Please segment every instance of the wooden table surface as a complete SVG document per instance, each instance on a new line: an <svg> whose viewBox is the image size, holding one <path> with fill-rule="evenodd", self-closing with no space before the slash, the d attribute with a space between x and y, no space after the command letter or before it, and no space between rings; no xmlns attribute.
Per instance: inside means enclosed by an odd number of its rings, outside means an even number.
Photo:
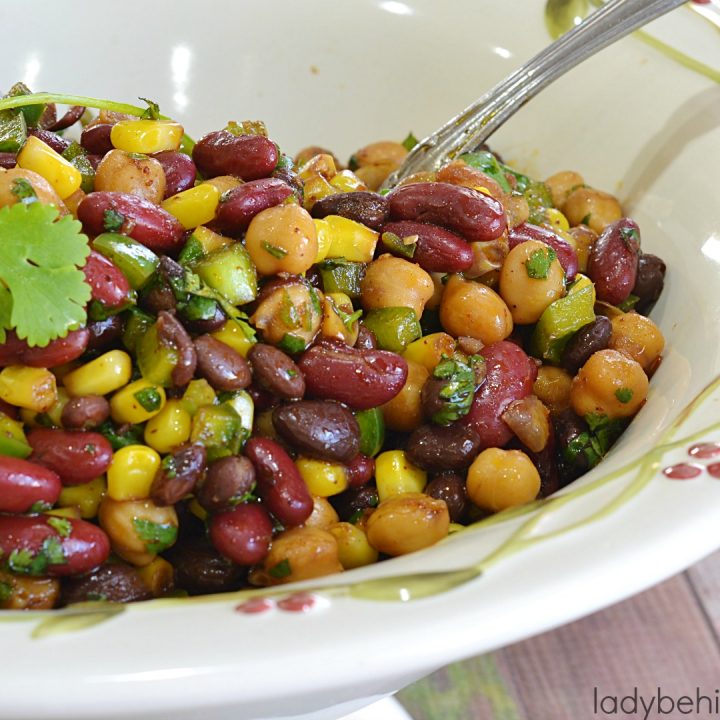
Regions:
<svg viewBox="0 0 720 720"><path fill-rule="evenodd" d="M451 665L400 692L398 698L415 720L590 720L602 718L720 718L720 551L689 570L629 600L558 629L492 653ZM634 711L631 699L613 715L613 695L619 702L635 690L649 701L660 692L673 699L700 694L711 699L699 703L700 712L685 712L691 709L687 704L672 712ZM669 699L661 709L670 710Z"/></svg>

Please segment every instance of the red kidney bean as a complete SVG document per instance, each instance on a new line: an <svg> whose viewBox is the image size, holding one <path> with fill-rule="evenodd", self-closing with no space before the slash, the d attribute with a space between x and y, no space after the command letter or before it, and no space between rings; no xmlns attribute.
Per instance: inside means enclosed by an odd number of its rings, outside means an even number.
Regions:
<svg viewBox="0 0 720 720"><path fill-rule="evenodd" d="M71 398L62 409L61 420L63 427L69 430L89 430L97 427L110 417L110 407L108 401L101 395L88 395L80 397Z"/></svg>
<svg viewBox="0 0 720 720"><path fill-rule="evenodd" d="M411 462L421 468L430 471L453 470L460 470L468 468L480 450L480 438L473 428L456 423L448 426L441 426L433 424L422 425L413 431L408 440L406 448L406 455Z"/></svg>
<svg viewBox="0 0 720 720"><path fill-rule="evenodd" d="M59 476L50 469L34 463L19 458L0 455L0 512L17 513L29 512L34 503L45 503L49 505L54 505L59 496L62 486Z"/></svg>
<svg viewBox="0 0 720 720"><path fill-rule="evenodd" d="M666 266L663 260L655 255L643 253L639 258L636 282L631 292L640 299L634 309L645 316L650 312L658 299L663 289L666 270Z"/></svg>
<svg viewBox="0 0 720 720"><path fill-rule="evenodd" d="M469 505L466 488L466 482L459 474L452 472L442 472L434 477L425 487L424 492L431 497L442 500L446 503L450 517L451 522L459 523L465 519L465 515Z"/></svg>
<svg viewBox="0 0 720 720"><path fill-rule="evenodd" d="M93 299L110 308L118 307L127 302L131 291L129 283L122 271L110 260L94 250L91 250L83 270L87 282L90 286Z"/></svg>
<svg viewBox="0 0 720 720"><path fill-rule="evenodd" d="M197 368L199 372L210 384L215 390L228 391L241 390L250 385L252 378L249 364L242 355L226 344L210 335L203 335L195 339L194 344L197 356Z"/></svg>
<svg viewBox="0 0 720 720"><path fill-rule="evenodd" d="M562 355L562 367L574 375L582 367L592 354L608 347L612 333L612 325L609 319L603 316L597 316L595 320L582 327L575 333L566 346Z"/></svg>
<svg viewBox="0 0 720 720"><path fill-rule="evenodd" d="M171 455L166 456L156 474L150 489L150 496L156 505L165 506L173 505L195 490L196 486L202 478L205 471L207 458L205 447L197 443L176 451Z"/></svg>
<svg viewBox="0 0 720 720"><path fill-rule="evenodd" d="M90 571L107 560L110 552L110 542L103 530L88 522L76 519L62 519L69 524L69 533L61 533L52 525L53 517L43 515L35 516L3 515L0 519L0 549L4 561L12 562L12 558L22 551L29 553L37 567L37 575L63 576L78 575ZM63 562L49 562L56 559L55 549L59 546L62 553Z"/></svg>
<svg viewBox="0 0 720 720"><path fill-rule="evenodd" d="M70 141L49 130L38 128L32 128L28 130L28 134L37 138L47 145L57 153L61 154L71 145Z"/></svg>
<svg viewBox="0 0 720 720"><path fill-rule="evenodd" d="M255 215L264 210L280 204L293 193L292 188L280 179L274 178L264 178L248 182L233 188L223 195L217 210L214 225L225 234L236 237L240 236L247 228Z"/></svg>
<svg viewBox="0 0 720 720"><path fill-rule="evenodd" d="M259 504L254 503L241 505L237 507L215 515L209 521L209 532L212 543L221 554L239 565L253 565L262 561L268 553L272 537L272 523L265 509Z"/></svg>
<svg viewBox="0 0 720 720"><path fill-rule="evenodd" d="M18 364L23 364L23 354L28 349L28 345L24 340L20 340L14 331L8 331L6 334L6 339L4 343L0 344L0 366L4 366Z"/></svg>
<svg viewBox="0 0 720 720"><path fill-rule="evenodd" d="M113 125L109 123L98 123L84 128L81 134L80 145L92 154L101 156L114 149L110 138Z"/></svg>
<svg viewBox="0 0 720 720"><path fill-rule="evenodd" d="M88 345L90 334L86 328L70 331L65 338L57 338L44 347L29 347L25 341L18 339L14 331L8 331L6 341L0 345L0 367L13 364L21 364L33 367L40 367L51 368L71 361L81 356Z"/></svg>
<svg viewBox="0 0 720 720"><path fill-rule="evenodd" d="M90 573L79 577L67 578L62 585L62 605L93 600L101 598L108 602L127 603L147 600L152 597L152 593L139 575L137 568L118 561L103 565Z"/></svg>
<svg viewBox="0 0 720 720"><path fill-rule="evenodd" d="M0 412L10 418L17 420L19 417L19 408L15 406L11 405L5 401L0 399Z"/></svg>
<svg viewBox="0 0 720 720"><path fill-rule="evenodd" d="M84 230L90 235L98 235L106 231L106 221L123 221L119 228L111 225L114 229L131 237L152 250L161 253L171 253L182 248L184 237L184 230L180 222L164 209L138 196L117 192L99 191L88 194L80 203L77 210L77 217L82 222Z"/></svg>
<svg viewBox="0 0 720 720"><path fill-rule="evenodd" d="M27 439L33 450L31 460L56 472L60 477L64 485L73 485L82 484L94 479L105 473L112 459L112 447L104 436L96 432L72 431L44 428L35 428L28 433Z"/></svg>
<svg viewBox="0 0 720 720"><path fill-rule="evenodd" d="M190 157L183 153L169 150L157 153L151 156L155 159L162 165L166 180L166 185L165 198L166 198L193 187L196 179L196 168L194 163Z"/></svg>
<svg viewBox="0 0 720 720"><path fill-rule="evenodd" d="M199 503L208 511L213 512L228 510L239 503L242 498L253 490L255 485L255 468L246 456L228 456L217 460L210 464L205 479L195 493Z"/></svg>
<svg viewBox="0 0 720 720"><path fill-rule="evenodd" d="M46 129L52 131L60 131L68 128L80 120L84 113L86 108L83 106L71 106L62 117L49 124L43 124L42 126Z"/></svg>
<svg viewBox="0 0 720 720"><path fill-rule="evenodd" d="M587 274L595 284L597 299L613 305L620 304L629 297L636 282L640 252L640 238L639 229L635 222L629 218L623 218L606 227L591 248L588 259Z"/></svg>
<svg viewBox="0 0 720 720"><path fill-rule="evenodd" d="M278 406L273 410L272 419L275 429L283 440L300 453L316 458L344 463L353 459L359 452L360 429L354 415L346 407L334 401L302 401Z"/></svg>
<svg viewBox="0 0 720 720"><path fill-rule="evenodd" d="M398 394L404 385L407 378L408 368L406 360L395 353L381 350L367 350L348 347L341 343L323 342L312 347L303 354L298 363L305 377L307 394L318 398L336 400L344 403L354 409L361 410L379 406L390 400Z"/></svg>
<svg viewBox="0 0 720 720"><path fill-rule="evenodd" d="M374 477L375 469L375 462L374 458L361 454L357 454L354 458L345 464L347 480L349 488L354 488L362 486L366 484Z"/></svg>
<svg viewBox="0 0 720 720"><path fill-rule="evenodd" d="M430 223L442 226L461 235L470 242L492 240L501 236L507 226L505 213L501 203L489 196L467 187L438 182L412 184L398 187L387 196L389 203L389 215L392 220L406 220Z"/></svg>
<svg viewBox="0 0 720 720"><path fill-rule="evenodd" d="M310 210L313 218L324 218L330 215L338 215L363 224L372 229L379 231L387 220L389 211L387 198L377 193L366 191L357 191L330 195L317 201Z"/></svg>
<svg viewBox="0 0 720 720"><path fill-rule="evenodd" d="M207 178L223 175L234 175L246 181L268 177L277 165L279 155L276 145L268 138L258 135L235 135L226 130L219 130L207 134L197 142L193 149L192 158L200 172Z"/></svg>
<svg viewBox="0 0 720 720"><path fill-rule="evenodd" d="M269 511L285 525L292 526L302 524L312 514L313 502L309 492L292 459L278 443L268 438L254 437L246 443L245 452L255 468L258 492Z"/></svg>
<svg viewBox="0 0 720 720"><path fill-rule="evenodd" d="M258 385L253 383L246 389L253 401L255 412L258 413L271 408L278 403L278 398L264 388Z"/></svg>
<svg viewBox="0 0 720 720"><path fill-rule="evenodd" d="M161 342L170 344L177 351L177 360L171 374L171 378L175 386L182 387L188 384L193 377L197 366L197 354L192 340L182 324L170 312L162 311L158 314L157 324L158 338Z"/></svg>
<svg viewBox="0 0 720 720"><path fill-rule="evenodd" d="M490 447L502 447L513 437L513 433L500 417L511 402L521 399L532 393L533 384L537 376L537 366L518 345L509 341L501 341L487 346L481 352L486 364L486 380L476 392L470 412L459 422L473 428L480 438L480 450Z"/></svg>
<svg viewBox="0 0 720 720"><path fill-rule="evenodd" d="M223 557L205 538L189 538L181 540L163 554L171 563L175 571L175 584L177 588L187 591L191 595L225 592L237 589L243 585L246 575L245 569Z"/></svg>
<svg viewBox="0 0 720 720"><path fill-rule="evenodd" d="M382 228L382 232L390 232L401 238L412 236L417 236L414 254L412 260L429 272L461 272L471 267L474 260L473 249L464 238L437 225L408 221L386 223Z"/></svg>
<svg viewBox="0 0 720 720"><path fill-rule="evenodd" d="M121 338L125 324L123 318L119 315L113 315L103 320L93 321L88 322L86 329L89 335L87 347L88 351L98 352L103 351L113 345Z"/></svg>
<svg viewBox="0 0 720 720"><path fill-rule="evenodd" d="M0 168L7 169L11 169L16 166L17 160L16 153L6 152L0 152Z"/></svg>
<svg viewBox="0 0 720 720"><path fill-rule="evenodd" d="M358 332L358 336L354 346L356 349L363 350L373 350L377 349L377 341L373 331L362 323L359 323Z"/></svg>
<svg viewBox="0 0 720 720"><path fill-rule="evenodd" d="M565 240L549 229L527 223L523 223L508 230L508 237L510 250L520 243L532 240L543 242L554 250L563 269L568 283L575 279L578 269L578 262L577 255L573 247Z"/></svg>
<svg viewBox="0 0 720 720"><path fill-rule="evenodd" d="M286 400L298 400L302 398L305 392L305 382L303 374L295 362L281 350L273 346L261 343L255 343L251 348L248 355L255 381L263 388L272 394Z"/></svg>

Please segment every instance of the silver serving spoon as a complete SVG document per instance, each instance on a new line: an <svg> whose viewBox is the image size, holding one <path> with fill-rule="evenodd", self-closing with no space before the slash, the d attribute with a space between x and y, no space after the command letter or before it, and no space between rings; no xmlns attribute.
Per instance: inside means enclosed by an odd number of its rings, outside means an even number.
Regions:
<svg viewBox="0 0 720 720"><path fill-rule="evenodd" d="M415 173L436 170L446 162L465 152L470 152L479 146L521 107L545 87L581 62L624 36L686 2L686 0L609 0L608 2L505 79L463 111L416 145L398 169L385 180L382 189L392 188L405 177Z"/></svg>

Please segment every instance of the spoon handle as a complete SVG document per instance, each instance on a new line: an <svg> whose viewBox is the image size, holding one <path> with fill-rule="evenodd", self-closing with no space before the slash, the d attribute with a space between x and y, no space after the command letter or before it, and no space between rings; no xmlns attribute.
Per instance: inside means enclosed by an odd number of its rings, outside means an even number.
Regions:
<svg viewBox="0 0 720 720"><path fill-rule="evenodd" d="M417 172L437 170L442 163L479 146L522 106L553 81L590 56L638 28L683 4L687 0L610 0L579 24L555 41L464 110L414 147L399 169L386 180L383 187L390 188L409 175Z"/></svg>

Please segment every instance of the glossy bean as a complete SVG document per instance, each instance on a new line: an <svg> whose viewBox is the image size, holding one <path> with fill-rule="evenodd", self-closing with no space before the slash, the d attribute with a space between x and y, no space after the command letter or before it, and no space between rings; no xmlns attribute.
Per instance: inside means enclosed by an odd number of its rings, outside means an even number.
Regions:
<svg viewBox="0 0 720 720"><path fill-rule="evenodd" d="M84 230L91 235L98 235L111 229L126 234L154 251L162 253L171 253L179 250L183 243L184 229L177 219L165 210L140 197L114 192L92 192L84 198L77 209L78 218L83 224Z"/></svg>
<svg viewBox="0 0 720 720"><path fill-rule="evenodd" d="M116 344L122 336L125 325L124 319L119 315L113 315L103 320L93 321L88 322L86 329L88 334L87 350L94 352L103 352Z"/></svg>
<svg viewBox="0 0 720 720"><path fill-rule="evenodd" d="M562 360L562 367L573 375L582 367L592 354L609 346L612 330L611 322L607 317L598 316L594 321L584 326L574 334L563 351Z"/></svg>
<svg viewBox="0 0 720 720"><path fill-rule="evenodd" d="M254 379L261 387L277 397L287 400L297 400L302 398L305 393L305 382L303 373L292 359L278 348L262 343L255 343L247 354L251 365Z"/></svg>
<svg viewBox="0 0 720 720"><path fill-rule="evenodd" d="M358 454L360 433L359 426L352 413L344 406L333 401L303 401L277 406L272 413L273 424L280 437L302 454L329 461L348 462Z"/></svg>
<svg viewBox="0 0 720 720"><path fill-rule="evenodd" d="M0 366L18 364L40 368L52 368L72 361L81 356L88 346L90 335L88 329L83 328L76 330L70 331L65 338L57 338L44 347L29 347L25 341L18 339L14 332L8 332L6 342L0 345Z"/></svg>
<svg viewBox="0 0 720 720"><path fill-rule="evenodd" d="M375 462L373 458L359 453L351 460L345 464L348 487L353 488L361 487L366 484L373 478L375 469Z"/></svg>
<svg viewBox="0 0 720 720"><path fill-rule="evenodd" d="M177 360L171 374L173 384L178 387L186 385L192 378L197 367L198 359L195 346L187 332L179 321L171 313L163 311L158 314L157 331L158 338L161 343L166 343L173 347L177 354Z"/></svg>
<svg viewBox="0 0 720 720"><path fill-rule="evenodd" d="M151 592L138 573L137 569L124 563L115 562L106 564L87 574L66 580L62 587L62 604L68 604L101 599L107 602L127 603L147 600L152 597Z"/></svg>
<svg viewBox="0 0 720 720"><path fill-rule="evenodd" d="M377 193L366 191L349 192L333 194L319 200L312 206L311 215L315 218L324 218L330 215L338 215L360 223L378 232L386 222L388 215L388 203L387 198Z"/></svg>
<svg viewBox="0 0 720 720"><path fill-rule="evenodd" d="M183 448L164 458L160 468L156 474L150 489L150 496L157 506L166 506L175 504L194 491L196 486L202 478L205 471L207 458L204 446L200 444L195 444Z"/></svg>
<svg viewBox="0 0 720 720"><path fill-rule="evenodd" d="M159 162L163 169L165 175L166 183L164 198L170 197L193 187L196 179L196 168L191 158L187 155L177 151L167 150L156 153L152 157Z"/></svg>
<svg viewBox="0 0 720 720"><path fill-rule="evenodd" d="M268 138L258 135L235 135L226 130L210 132L199 140L193 148L192 158L200 172L207 178L223 175L234 175L246 181L267 177L274 169L277 164L279 155L276 145Z"/></svg>
<svg viewBox="0 0 720 720"><path fill-rule="evenodd" d="M52 470L59 475L64 485L75 485L85 483L103 474L109 466L112 458L112 447L104 436L96 432L74 431L44 428L35 428L28 433L27 440L33 450L30 460Z"/></svg>
<svg viewBox="0 0 720 720"><path fill-rule="evenodd" d="M175 571L175 586L191 595L225 592L237 589L245 582L246 570L224 557L205 538L192 538L180 542L163 554L172 564Z"/></svg>
<svg viewBox="0 0 720 720"><path fill-rule="evenodd" d="M454 472L442 472L434 477L425 488L424 492L429 496L437 499L442 500L446 503L450 517L450 521L457 523L462 522L465 518L469 502L468 500L465 480L462 476Z"/></svg>
<svg viewBox="0 0 720 720"><path fill-rule="evenodd" d="M223 195L219 204L214 224L222 233L236 237L242 234L248 227L253 217L262 211L280 204L293 193L292 188L280 179L274 178L264 178L245 183L234 188Z"/></svg>
<svg viewBox="0 0 720 720"><path fill-rule="evenodd" d="M358 330L358 336L354 346L357 350L373 350L377 349L377 341L373 332L363 324L360 324Z"/></svg>
<svg viewBox="0 0 720 720"><path fill-rule="evenodd" d="M460 422L474 429L479 436L481 448L504 446L512 437L512 432L502 420L502 414L511 402L522 398L532 393L533 384L537 375L537 366L519 346L509 341L501 341L487 346L481 351L486 363L486 379L476 393L469 414Z"/></svg>
<svg viewBox="0 0 720 720"><path fill-rule="evenodd" d="M368 483L359 487L350 487L342 493L329 498L330 502L336 510L341 520L346 521L354 521L360 515L365 512L370 510L378 505L379 501L378 491L374 484Z"/></svg>
<svg viewBox="0 0 720 720"><path fill-rule="evenodd" d="M28 130L28 135L36 137L47 145L60 155L70 146L71 142L52 131L40 128L32 128Z"/></svg>
<svg viewBox="0 0 720 720"><path fill-rule="evenodd" d="M415 465L425 470L436 472L443 470L461 470L468 467L472 463L480 448L480 438L473 428L461 425L456 423L448 426L441 426L433 424L422 425L411 434L406 447L406 453L409 460Z"/></svg>
<svg viewBox="0 0 720 720"><path fill-rule="evenodd" d="M464 238L437 225L408 221L386 223L381 231L392 233L401 238L416 237L415 250L412 260L429 272L457 273L469 269L473 263L474 257L472 248Z"/></svg>
<svg viewBox="0 0 720 720"><path fill-rule="evenodd" d="M71 106L60 118L50 119L53 116L47 116L43 113L39 122L40 126L52 131L60 131L69 128L81 119L86 109L84 106Z"/></svg>
<svg viewBox="0 0 720 720"><path fill-rule="evenodd" d="M510 250L521 243L533 240L540 241L553 248L564 271L566 282L572 282L578 271L578 257L572 246L565 240L549 229L525 222L509 230L508 237Z"/></svg>
<svg viewBox="0 0 720 720"><path fill-rule="evenodd" d="M113 146L110 137L112 128L112 124L108 123L95 123L84 128L81 134L80 144L91 154L102 155L112 150Z"/></svg>
<svg viewBox="0 0 720 720"><path fill-rule="evenodd" d="M287 526L298 525L305 521L311 514L313 507L312 499L303 480L290 456L278 443L268 438L254 437L247 442L245 452L255 468L258 491L269 511Z"/></svg>
<svg viewBox="0 0 720 720"><path fill-rule="evenodd" d="M396 188L388 196L390 218L394 220L407 220L437 224L457 233L470 242L492 240L499 237L506 230L506 217L501 203L489 196L469 188L445 183L428 182L412 184Z"/></svg>
<svg viewBox="0 0 720 720"><path fill-rule="evenodd" d="M631 293L639 298L634 310L644 315L649 314L659 297L663 289L666 270L666 264L662 259L655 255L643 253L639 256L636 281Z"/></svg>
<svg viewBox="0 0 720 720"><path fill-rule="evenodd" d="M15 457L0 455L0 512L15 513L22 513L29 512L35 503L54 505L58 498L62 487L59 476L52 470L38 464Z"/></svg>
<svg viewBox="0 0 720 720"><path fill-rule="evenodd" d="M90 286L93 299L110 308L119 307L128 301L131 289L127 279L118 267L109 259L100 254L95 250L91 250L83 270L86 281Z"/></svg>
<svg viewBox="0 0 720 720"><path fill-rule="evenodd" d="M589 254L587 274L595 284L597 299L617 306L628 298L636 284L640 251L640 238L639 229L634 221L628 218L622 218L606 227L594 244Z"/></svg>
<svg viewBox="0 0 720 720"><path fill-rule="evenodd" d="M266 510L259 504L245 504L217 514L212 517L209 524L209 530L210 538L213 544L221 554L239 565L253 565L263 561L269 550L272 537L272 523Z"/></svg>
<svg viewBox="0 0 720 720"><path fill-rule="evenodd" d="M90 571L104 562L109 556L110 544L107 536L103 530L92 524L82 520L69 518L63 520L68 530L61 532L54 526L52 517L43 515L35 516L4 515L0 517L0 549L4 558L8 558L12 566L12 558L16 558L20 552L26 558L31 557L30 563L23 562L23 571L36 575L62 576L77 575Z"/></svg>
<svg viewBox="0 0 720 720"><path fill-rule="evenodd" d="M70 430L91 430L102 424L110 415L110 406L105 397L98 395L88 395L71 398L64 406L61 415L61 423L64 428Z"/></svg>
<svg viewBox="0 0 720 720"><path fill-rule="evenodd" d="M197 365L200 375L204 377L214 389L222 391L230 391L243 389L250 385L252 378L248 362L236 351L229 346L210 335L203 335L195 339L194 344L197 356Z"/></svg>
<svg viewBox="0 0 720 720"><path fill-rule="evenodd" d="M301 356L298 364L304 375L308 394L319 398L336 400L344 403L354 409L361 410L379 406L390 400L398 394L404 385L408 375L408 366L404 358L394 353L380 350L361 350L336 343L324 342L312 347Z"/></svg>
<svg viewBox="0 0 720 720"><path fill-rule="evenodd" d="M217 460L210 464L205 479L195 493L200 505L210 512L217 512L231 509L255 488L255 471L254 467L248 458L243 456L228 456Z"/></svg>

